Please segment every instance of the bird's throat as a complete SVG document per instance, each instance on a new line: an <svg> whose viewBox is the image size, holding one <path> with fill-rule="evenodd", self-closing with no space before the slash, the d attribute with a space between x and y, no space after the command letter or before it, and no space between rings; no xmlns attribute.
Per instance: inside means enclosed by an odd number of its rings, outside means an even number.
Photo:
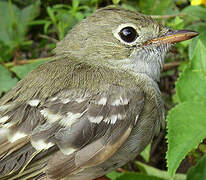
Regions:
<svg viewBox="0 0 206 180"><path fill-rule="evenodd" d="M136 51L136 50L132 52L131 56L127 59L123 61L125 62L122 61L121 66L125 69L138 74L140 73L148 75L151 78L156 81L159 81L161 69L163 65L165 56L169 47L170 46L161 46L153 47L149 46L147 47L141 48L141 50Z"/></svg>

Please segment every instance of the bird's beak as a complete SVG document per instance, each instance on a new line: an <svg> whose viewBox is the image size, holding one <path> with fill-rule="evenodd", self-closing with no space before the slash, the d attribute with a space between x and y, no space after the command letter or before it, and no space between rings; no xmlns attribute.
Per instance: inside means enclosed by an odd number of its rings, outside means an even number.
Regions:
<svg viewBox="0 0 206 180"><path fill-rule="evenodd" d="M170 29L166 35L156 38L153 39L148 41L145 43L146 45L158 43L165 44L163 43L168 44L172 44L183 41L190 39L198 35L198 33L194 31L186 30L181 30L171 31Z"/></svg>

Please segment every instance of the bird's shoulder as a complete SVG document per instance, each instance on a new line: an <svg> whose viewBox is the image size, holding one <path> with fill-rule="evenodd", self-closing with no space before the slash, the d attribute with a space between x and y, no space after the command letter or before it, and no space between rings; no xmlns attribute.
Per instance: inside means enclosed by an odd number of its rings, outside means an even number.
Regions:
<svg viewBox="0 0 206 180"><path fill-rule="evenodd" d="M41 65L29 73L25 78L18 82L16 86L0 99L0 104L5 104L8 102L20 102L37 98L44 99L50 97L59 92L65 89L82 89L97 90L95 89L104 90L113 84L124 87L128 88L129 87L134 88L139 85L137 80L136 82L136 77L127 72L116 69L111 69L107 67L101 66L95 66L91 64L85 62L81 62L70 58L57 58L50 62L45 63Z"/></svg>

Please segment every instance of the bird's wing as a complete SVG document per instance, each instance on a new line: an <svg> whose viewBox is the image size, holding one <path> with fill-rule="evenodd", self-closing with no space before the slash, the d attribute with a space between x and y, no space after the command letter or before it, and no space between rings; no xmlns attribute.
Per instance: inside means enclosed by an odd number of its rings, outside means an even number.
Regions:
<svg viewBox="0 0 206 180"><path fill-rule="evenodd" d="M10 171L18 171L22 172L21 168L27 169L25 165L32 161L31 159L34 155L52 151L58 147L60 150L53 155L48 162L46 173L52 178L59 177L63 177L81 168L90 167L94 166L103 162L113 155L125 141L129 135L139 116L144 105L144 94L139 88L129 89L113 85L104 91L72 90L64 90L47 99L33 99L23 103L16 104L8 103L0 106L0 120L1 126L7 130L8 137L10 144L5 146L1 143L0 158L3 160L0 164L0 174L4 174ZM19 159L14 154L19 151L25 151L21 157L25 154L25 158L20 162L12 160L13 164L6 163L9 158ZM30 154L26 157L25 153Z"/></svg>

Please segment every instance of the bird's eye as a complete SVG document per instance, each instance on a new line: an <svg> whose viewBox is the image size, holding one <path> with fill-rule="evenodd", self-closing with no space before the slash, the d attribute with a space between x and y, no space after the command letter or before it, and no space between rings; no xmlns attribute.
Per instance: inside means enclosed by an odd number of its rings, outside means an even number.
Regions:
<svg viewBox="0 0 206 180"><path fill-rule="evenodd" d="M121 30L119 33L120 38L124 41L128 43L130 43L136 40L136 38L140 35L138 35L136 30L132 27L128 26L129 27L125 27L122 29Z"/></svg>

